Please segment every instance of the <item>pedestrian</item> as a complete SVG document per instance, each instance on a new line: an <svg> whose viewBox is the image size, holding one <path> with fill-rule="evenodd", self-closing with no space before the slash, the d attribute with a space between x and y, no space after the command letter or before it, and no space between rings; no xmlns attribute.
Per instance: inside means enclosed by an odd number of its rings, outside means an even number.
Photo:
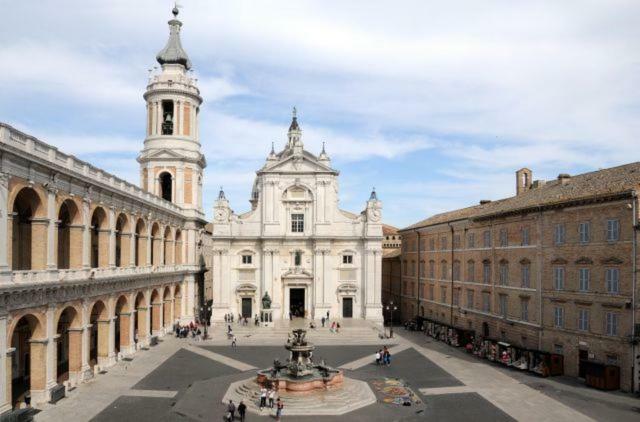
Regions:
<svg viewBox="0 0 640 422"><path fill-rule="evenodd" d="M235 413L236 407L232 400L229 400L229 404L228 404L227 408L230 418L230 419L232 422L235 418Z"/></svg>
<svg viewBox="0 0 640 422"><path fill-rule="evenodd" d="M378 350L375 355L376 365L380 365L381 354L381 350Z"/></svg>
<svg viewBox="0 0 640 422"><path fill-rule="evenodd" d="M268 393L267 394L267 389L263 386L262 385L260 392L260 410L262 410L265 406L266 408L266 401Z"/></svg>
<svg viewBox="0 0 640 422"><path fill-rule="evenodd" d="M235 335L234 335L232 339L232 341L231 346L235 348L236 347L236 343L237 339Z"/></svg>
<svg viewBox="0 0 640 422"><path fill-rule="evenodd" d="M335 332L335 328L336 324L335 321L331 323L330 332L333 332L331 333Z"/></svg>
<svg viewBox="0 0 640 422"><path fill-rule="evenodd" d="M268 393L268 396L269 406L272 410L274 406L275 393L275 389L273 388L271 388Z"/></svg>
<svg viewBox="0 0 640 422"><path fill-rule="evenodd" d="M339 333L340 328L340 324L338 323L336 323L336 332Z"/></svg>
<svg viewBox="0 0 640 422"><path fill-rule="evenodd" d="M237 409L240 417L240 421L243 422L245 421L246 406L242 400L241 400L239 404Z"/></svg>
<svg viewBox="0 0 640 422"><path fill-rule="evenodd" d="M384 352L384 357L383 355L384 362L388 367L390 364L390 353L388 349L387 348Z"/></svg>
<svg viewBox="0 0 640 422"><path fill-rule="evenodd" d="M276 407L276 422L279 422L282 414L283 412L284 404L280 398L281 397L278 397Z"/></svg>
<svg viewBox="0 0 640 422"><path fill-rule="evenodd" d="M321 319L321 322L323 328L325 325L325 318L324 315Z"/></svg>

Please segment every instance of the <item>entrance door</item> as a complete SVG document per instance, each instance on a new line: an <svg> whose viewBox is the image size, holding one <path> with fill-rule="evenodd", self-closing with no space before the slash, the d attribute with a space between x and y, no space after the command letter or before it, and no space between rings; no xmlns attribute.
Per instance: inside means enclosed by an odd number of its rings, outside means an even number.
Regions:
<svg viewBox="0 0 640 422"><path fill-rule="evenodd" d="M293 317L305 317L305 288L290 288L290 312Z"/></svg>
<svg viewBox="0 0 640 422"><path fill-rule="evenodd" d="M244 317L251 318L252 316L252 298L242 298L242 316Z"/></svg>
<svg viewBox="0 0 640 422"><path fill-rule="evenodd" d="M585 378L586 376L586 370L588 359L588 350L580 349L579 352L579 377L581 378Z"/></svg>
<svg viewBox="0 0 640 422"><path fill-rule="evenodd" d="M344 297L346 298L343 298L342 315L343 318L352 318L353 316L353 298L348 297Z"/></svg>

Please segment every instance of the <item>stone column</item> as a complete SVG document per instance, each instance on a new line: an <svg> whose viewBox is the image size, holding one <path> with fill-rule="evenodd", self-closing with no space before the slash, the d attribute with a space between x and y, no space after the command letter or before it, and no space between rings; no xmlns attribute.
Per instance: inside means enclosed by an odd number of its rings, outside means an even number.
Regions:
<svg viewBox="0 0 640 422"><path fill-rule="evenodd" d="M153 264L151 261L151 257L152 253L151 253L153 245L153 239L150 233L150 228L151 230L150 223L148 229L147 233L146 250L145 249L146 255L146 263L143 265L149 266Z"/></svg>
<svg viewBox="0 0 640 422"><path fill-rule="evenodd" d="M171 301L172 300L168 299L167 300L163 300L163 316L162 314L163 320L162 318L164 330L169 330L172 324L171 313Z"/></svg>
<svg viewBox="0 0 640 422"><path fill-rule="evenodd" d="M47 265L48 228L49 224L48 218L33 218L31 221L32 232L31 249L31 266L32 270L42 270L46 269Z"/></svg>
<svg viewBox="0 0 640 422"><path fill-rule="evenodd" d="M117 360L117 356L115 344L115 337L116 325L119 323L117 315L112 318L109 318L108 331L108 354L107 352L108 360L108 365L114 364Z"/></svg>
<svg viewBox="0 0 640 422"><path fill-rule="evenodd" d="M47 338L46 351L46 383L45 387L48 392L57 385L57 341L59 340L59 336L57 333L57 327L55 324L55 306L48 306L46 313L46 334Z"/></svg>
<svg viewBox="0 0 640 422"><path fill-rule="evenodd" d="M182 318L182 322L189 322L194 321L195 292L195 283L193 274L190 274L185 277L184 288L185 286L185 293L183 294L182 301L184 303L183 308L184 312Z"/></svg>
<svg viewBox="0 0 640 422"><path fill-rule="evenodd" d="M323 253L323 288L323 299L327 310L330 310L330 317L332 314L336 316L339 314L337 309L332 309L331 303L328 303L332 295L331 289L335 286L334 285L331 275L332 275L331 263L332 257L330 250L325 250Z"/></svg>
<svg viewBox="0 0 640 422"><path fill-rule="evenodd" d="M29 340L30 346L30 388L32 399L32 403L43 403L49 400L46 387L47 377L46 369L47 357L47 339L34 339Z"/></svg>
<svg viewBox="0 0 640 422"><path fill-rule="evenodd" d="M83 251L83 237L84 225L69 225L70 247L70 252L69 269L78 269L82 267Z"/></svg>
<svg viewBox="0 0 640 422"><path fill-rule="evenodd" d="M135 333L137 328L135 325L135 316L137 311L133 310L129 315L128 320L128 330L127 328L128 336L128 346L126 350L126 354L131 354L135 352ZM123 334L121 330L121 339Z"/></svg>
<svg viewBox="0 0 640 422"><path fill-rule="evenodd" d="M8 191L9 175L5 173L0 172L0 241L5 242L4 245L0 244L0 279L6 274L10 279L9 260L8 253L9 245L11 241L11 237L8 232L9 222L10 221L8 217L11 212L8 208ZM0 349L1 359L5 359L4 353L4 349ZM2 405L1 403L2 397L0 397L0 409Z"/></svg>
<svg viewBox="0 0 640 422"><path fill-rule="evenodd" d="M3 311L0 317L0 400L0 415L10 410L12 406L11 387L12 374L11 373L11 362L10 349L8 344L7 329L7 316ZM0 208L0 212L4 215L6 208L7 207ZM0 202L2 195L0 191ZM1 178L0 180L0 190L1 188Z"/></svg>
<svg viewBox="0 0 640 422"><path fill-rule="evenodd" d="M91 267L91 261L90 263L91 253L91 230L90 201L86 198L84 198L82 206L83 230L82 255L82 267L87 269Z"/></svg>
<svg viewBox="0 0 640 422"><path fill-rule="evenodd" d="M148 344L148 334L149 330L148 319L148 307L138 307L136 310L138 317L138 323L136 328L138 335L138 343L140 346Z"/></svg>
<svg viewBox="0 0 640 422"><path fill-rule="evenodd" d="M93 373L89 364L90 350L90 332L92 326L90 322L90 308L88 302L83 302L82 307L82 314L83 328L81 332L81 369L80 380L85 380L93 377Z"/></svg>
<svg viewBox="0 0 640 422"><path fill-rule="evenodd" d="M47 190L47 216L48 220L47 235L47 261L46 265L47 269L52 270L57 269L57 257L56 253L57 249L57 231L58 223L57 219L56 200L57 189L50 187Z"/></svg>
<svg viewBox="0 0 640 422"><path fill-rule="evenodd" d="M115 267L116 259L116 250L115 227L116 223L115 210L115 206L110 206L108 213L108 267L112 268Z"/></svg>

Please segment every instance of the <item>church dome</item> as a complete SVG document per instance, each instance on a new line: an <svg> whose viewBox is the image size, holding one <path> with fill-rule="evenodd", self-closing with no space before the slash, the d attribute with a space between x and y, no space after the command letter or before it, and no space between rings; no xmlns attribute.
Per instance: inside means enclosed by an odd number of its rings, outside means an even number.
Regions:
<svg viewBox="0 0 640 422"><path fill-rule="evenodd" d="M157 54L156 59L161 65L168 64L179 64L184 66L188 71L191 67L191 62L187 54L181 45L180 34L180 29L183 23L177 19L179 11L175 6L172 11L174 18L168 22L170 29L170 34L166 46Z"/></svg>

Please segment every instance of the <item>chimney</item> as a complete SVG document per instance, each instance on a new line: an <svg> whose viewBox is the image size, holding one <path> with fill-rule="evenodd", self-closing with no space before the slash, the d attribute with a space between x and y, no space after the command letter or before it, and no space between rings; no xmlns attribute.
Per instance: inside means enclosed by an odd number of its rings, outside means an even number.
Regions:
<svg viewBox="0 0 640 422"><path fill-rule="evenodd" d="M531 188L532 182L532 171L526 167L516 171L516 195L520 195L520 194L524 193Z"/></svg>
<svg viewBox="0 0 640 422"><path fill-rule="evenodd" d="M481 205L485 205L491 203L491 200L483 199L484 200L480 200L479 203Z"/></svg>
<svg viewBox="0 0 640 422"><path fill-rule="evenodd" d="M558 175L558 178L557 178L561 185L563 185L567 184L571 177L570 174L564 173L562 173Z"/></svg>

